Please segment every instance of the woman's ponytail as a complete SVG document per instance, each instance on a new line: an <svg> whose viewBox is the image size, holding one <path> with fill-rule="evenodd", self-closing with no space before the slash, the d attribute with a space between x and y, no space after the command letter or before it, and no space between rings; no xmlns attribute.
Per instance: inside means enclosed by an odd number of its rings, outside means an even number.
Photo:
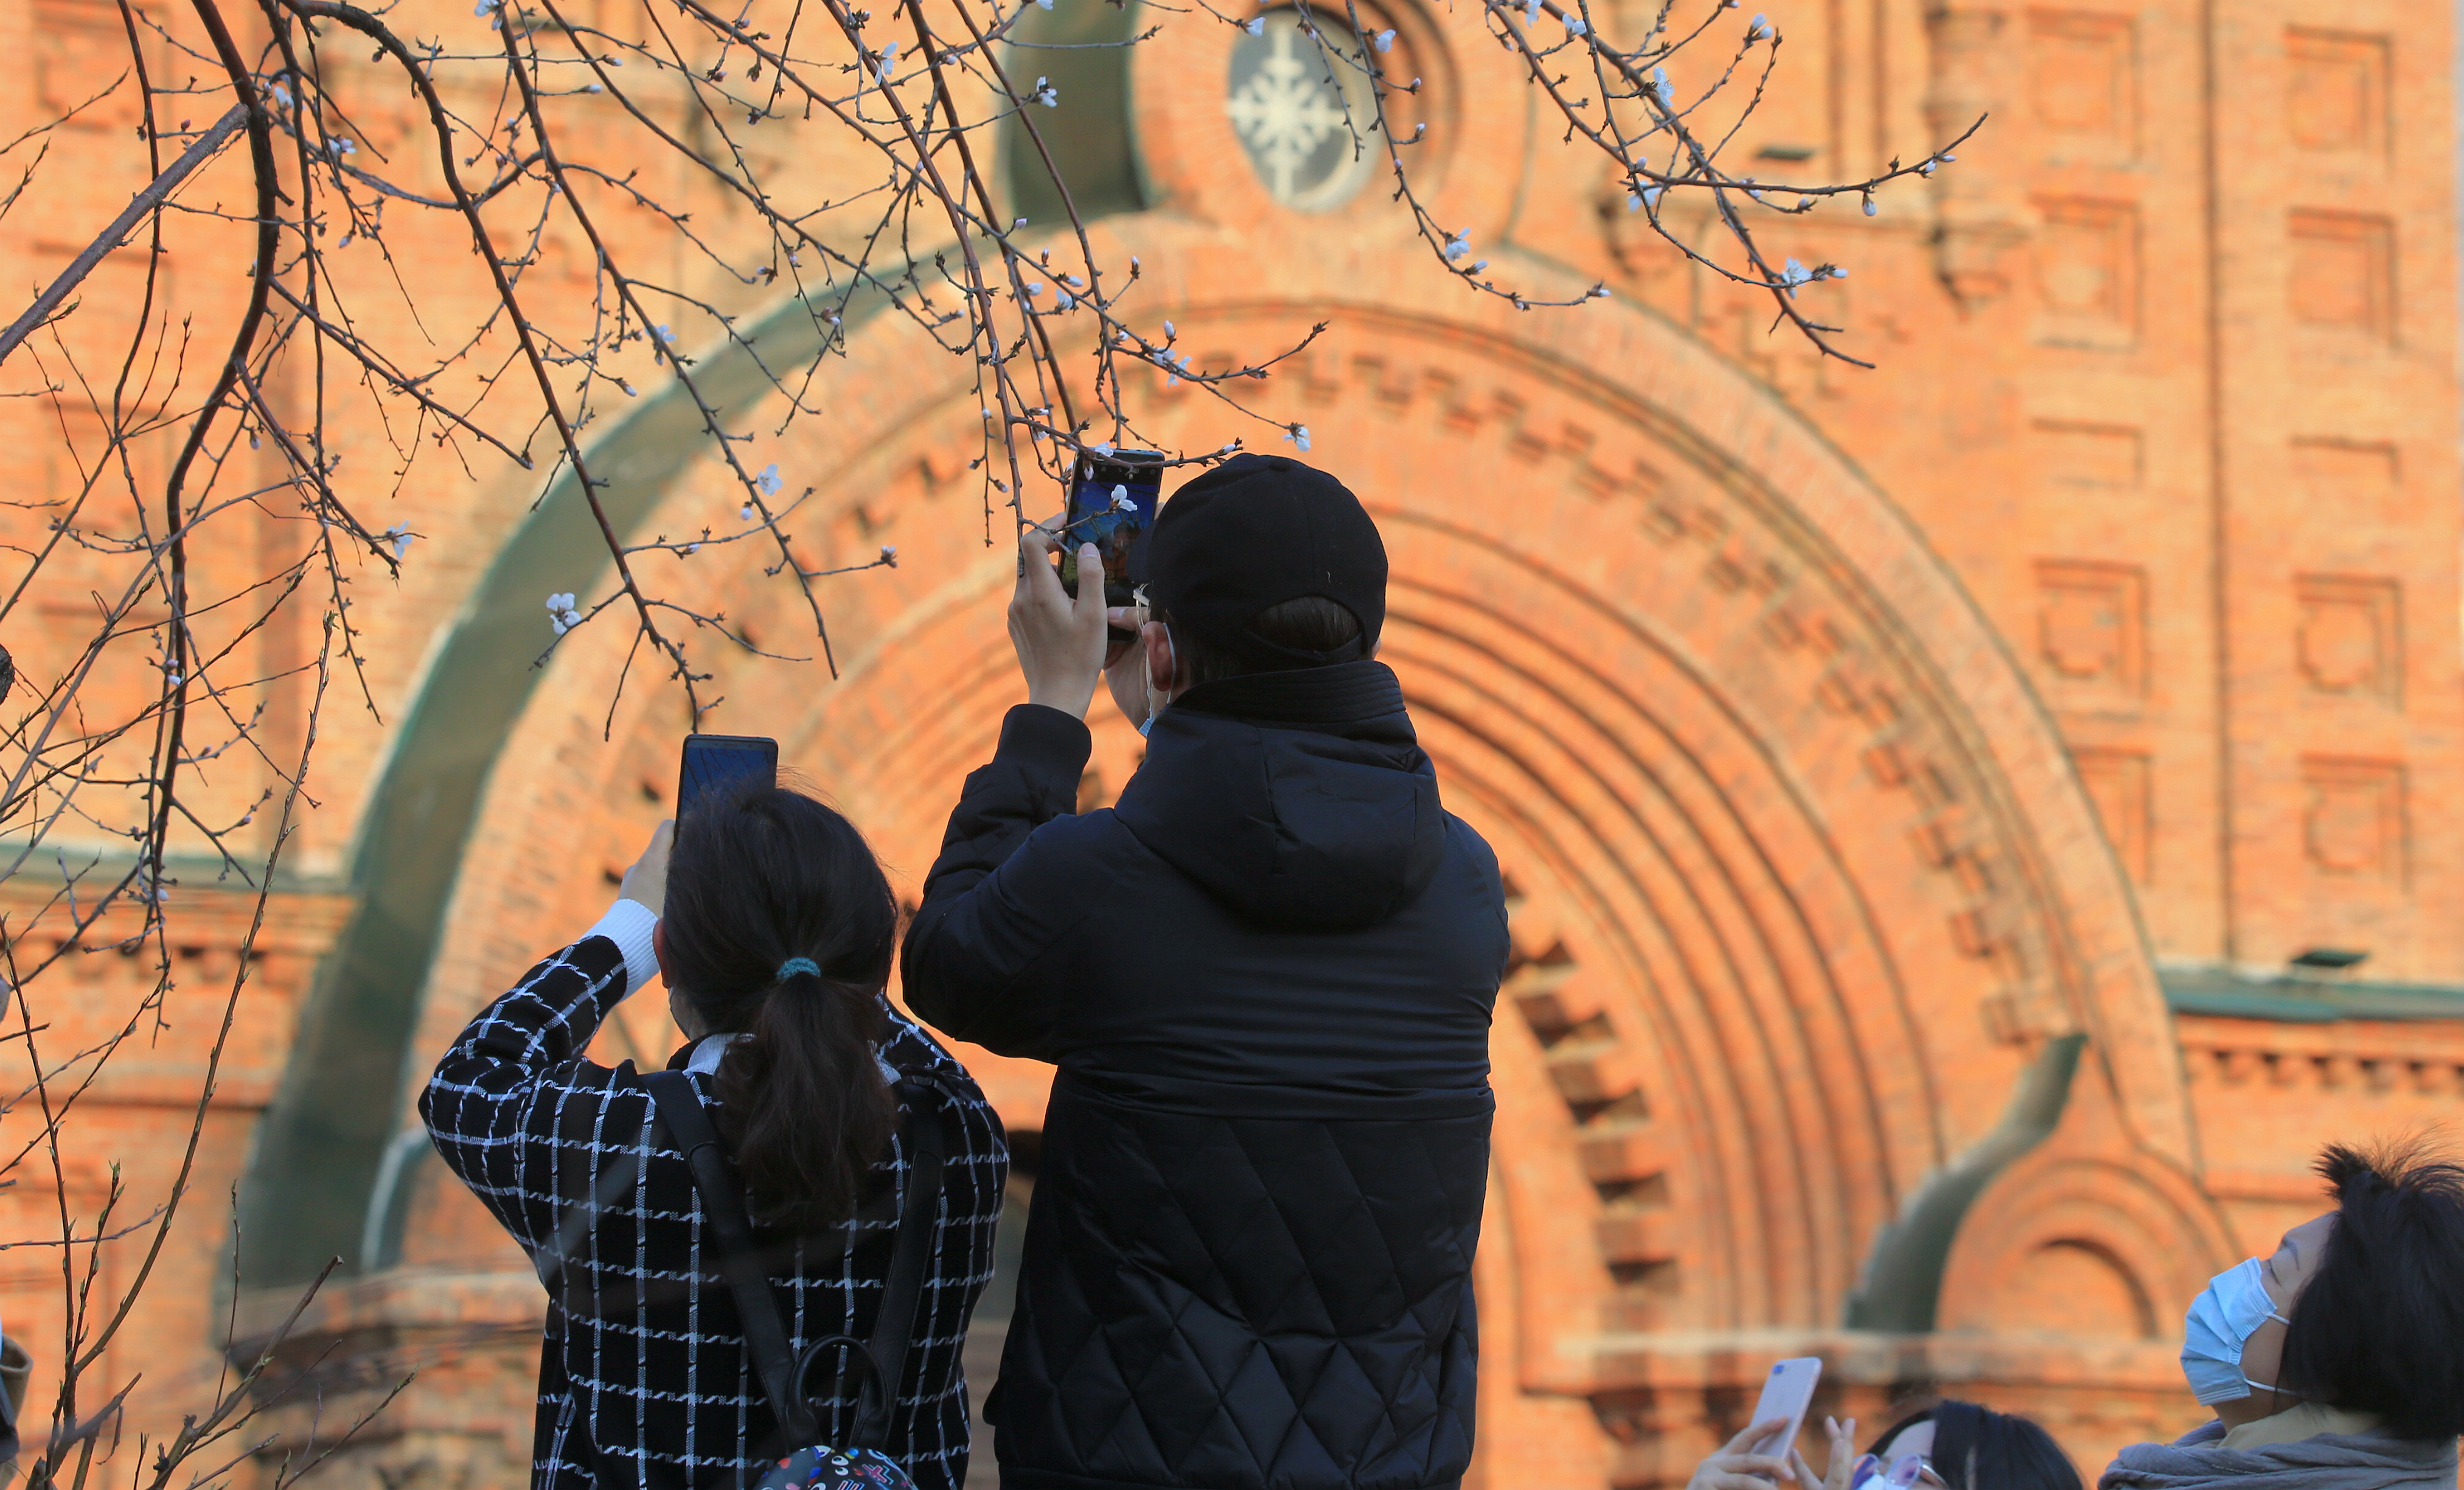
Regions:
<svg viewBox="0 0 2464 1490"><path fill-rule="evenodd" d="M765 1224L806 1231L844 1219L862 1204L872 1166L888 1154L896 1121L895 1101L875 1052L888 1024L882 997L894 948L896 914L889 885L860 834L840 814L799 793L772 788L702 802L679 822L663 919L670 975L713 1033L739 1034L721 1059L715 1083L718 1125L736 1157L757 1217Z"/></svg>
<svg viewBox="0 0 2464 1490"><path fill-rule="evenodd" d="M753 1019L748 1038L732 1043L719 1064L715 1085L723 1125L758 1215L767 1223L807 1229L845 1218L860 1204L872 1163L888 1150L897 1110L874 1052L886 1027L877 992L800 971L768 991Z"/></svg>

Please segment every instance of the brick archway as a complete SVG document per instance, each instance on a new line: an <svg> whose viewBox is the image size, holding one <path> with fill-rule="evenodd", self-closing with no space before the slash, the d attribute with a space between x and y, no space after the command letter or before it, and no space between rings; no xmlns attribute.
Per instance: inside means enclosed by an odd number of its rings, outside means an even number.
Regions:
<svg viewBox="0 0 2464 1490"><path fill-rule="evenodd" d="M1332 322L1279 392L1305 405L1314 449L1377 510L1396 560L1387 645L1454 805L1495 842L1515 888L1517 963L1497 1020L1498 1166L1483 1272L1493 1383L1483 1412L1507 1442L1558 1444L1570 1471L1639 1482L1661 1470L1610 1467L1618 1394L1672 1359L1706 1388L1727 1378L1703 1353L1739 1331L1836 1330L1869 1253L1908 1196L1994 1128L2013 1085L2049 1037L2083 1033L2108 1123L2090 1147L2120 1173L2190 1165L2189 1125L2163 1007L2124 888L2059 745L2015 668L1950 577L1879 492L1757 385L1648 312L1600 305L1548 325L1433 290L1428 303L1360 303L1357 274L1331 259L1269 300L1224 293L1239 246L1199 228L1143 223L1140 242L1173 239L1172 314L1202 366L1268 350L1298 324ZM880 393L774 442L791 482L814 481L838 562L895 541L902 563L832 593L842 681L770 662L722 666L720 729L779 735L784 756L861 822L906 884L922 874L960 775L983 758L1016 681L998 616L1010 581L1005 545L987 545L961 457L978 417L965 386L924 383L905 332L877 323L851 354L841 386ZM424 1054L555 934L584 924L672 780L673 700L642 689L607 712L621 652L583 645L558 657L495 761L448 917L416 1044ZM788 646L796 619L735 549L708 549L682 576L768 645ZM1202 394L1135 389L1156 437L1203 448L1239 431ZM451 1254L455 1197L406 1181L391 1188L405 1256ZM693 532L735 503L686 472L667 479L642 531ZM986 1057L974 1061L1014 1127L1041 1121L1041 1071ZM1136 738L1103 704L1088 800L1106 800L1133 766ZM636 1006L607 1054L665 1054L664 1014ZM1701 1406L1653 1422L1673 1457L1705 1422Z"/></svg>

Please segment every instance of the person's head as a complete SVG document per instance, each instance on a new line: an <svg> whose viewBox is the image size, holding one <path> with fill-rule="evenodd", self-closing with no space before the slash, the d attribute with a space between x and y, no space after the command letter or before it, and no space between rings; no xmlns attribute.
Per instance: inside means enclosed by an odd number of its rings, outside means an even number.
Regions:
<svg viewBox="0 0 2464 1490"><path fill-rule="evenodd" d="M2082 1481L2076 1468L2046 1430L2025 1417L1998 1413L1969 1402L1946 1399L1903 1417L1875 1440L1869 1452L1879 1474L1908 1455L1922 1456L1947 1490L2081 1490Z"/></svg>
<svg viewBox="0 0 2464 1490"><path fill-rule="evenodd" d="M2443 1440L2464 1435L2464 1167L2431 1157L2417 1142L2371 1152L2331 1145L2317 1165L2335 1194L2335 1209L2292 1230L2266 1265L2271 1296L2284 1289L2277 1310L2290 1321L2255 1332L2244 1359L2246 1375L2279 1388L2278 1394L2381 1416L2390 1430L2406 1437Z"/></svg>
<svg viewBox="0 0 2464 1490"><path fill-rule="evenodd" d="M890 975L898 915L887 880L857 829L830 807L789 789L758 788L701 801L678 822L655 946L679 1023L689 1032L746 1034L728 1047L716 1073L718 1116L760 1218L774 1224L809 1227L842 1218L855 1210L870 1167L888 1149L897 1117L873 1052L886 1025L879 997Z"/></svg>
<svg viewBox="0 0 2464 1490"><path fill-rule="evenodd" d="M1141 722L1156 705L1202 683L1257 672L1327 666L1374 656L1384 619L1387 559L1375 524L1355 497L1331 475L1290 458L1243 453L1189 481L1165 505L1132 565L1149 599L1152 616L1137 646L1118 650L1107 669L1107 684L1125 715Z"/></svg>

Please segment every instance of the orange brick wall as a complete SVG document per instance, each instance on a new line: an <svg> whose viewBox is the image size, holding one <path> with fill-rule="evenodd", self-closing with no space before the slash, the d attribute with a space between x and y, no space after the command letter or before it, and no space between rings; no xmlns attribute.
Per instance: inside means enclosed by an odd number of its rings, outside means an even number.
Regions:
<svg viewBox="0 0 2464 1490"><path fill-rule="evenodd" d="M1584 1490L1680 1482L1776 1353L1823 1352L1837 1406L1871 1420L1929 1384L2044 1417L2091 1474L2115 1445L2194 1422L2169 1344L2190 1291L2316 1203L2303 1168L2318 1144L2451 1117L2464 1088L2464 1019L2293 1022L2168 1011L2167 969L2276 970L2302 947L2364 950L2372 979L2460 984L2458 521L2448 21L2374 0L2006 6L1837 0L1780 9L1786 85L1737 147L1811 157L1771 174L1853 175L1991 114L1950 171L1881 193L1876 218L1825 210L1766 230L1777 252L1848 265L1848 280L1808 288L1878 371L1822 362L1769 327L1768 308L1649 240L1600 174L1534 121L1470 15L1434 7L1412 23L1415 65L1439 82L1429 178L1441 213L1530 284L1570 293L1605 277L1612 302L1529 315L1470 297L1436 274L1375 191L1330 214L1287 212L1245 169L1220 105L1229 29L1171 25L1137 52L1129 119L1143 158L1152 209L1097 227L1107 252L1143 255L1142 304L1208 366L1274 353L1318 319L1331 329L1265 393L1381 515L1397 576L1388 646L1456 807L1493 840L1514 883L1517 961L1497 1018L1498 1149L1480 1277L1485 1325L1481 1473ZM997 618L1008 574L957 454L979 421L961 374L898 327L870 326L826 372L832 418L762 432L759 455L823 486L805 537L831 563L897 543L902 562L829 592L842 681L806 668L722 658L716 729L764 734L870 832L903 887L920 880L956 786L1018 692ZM595 913L671 777L675 702L639 689L608 714L623 638L587 631L560 650L518 721L519 749L470 743L487 786L404 1066L415 1076L478 1002ZM523 1460L537 1295L523 1261L451 1182L412 1166L394 1266L352 1273L309 1321L335 1412L410 1365L421 1378L328 1477L512 1484ZM351 852L406 712L456 684L429 670L534 493L502 466L428 479L374 510L429 532L398 581L361 579L372 708L328 709L283 971L250 1006L249 1073L218 1108L211 1185L242 1173L320 953L365 887ZM1864 1326L1873 1273L2072 1036L2083 1051L2040 1140L1991 1173L1933 1268L1932 1330ZM64 135L33 207L0 223L0 257L39 280L124 198L136 156L116 115ZM227 1234L217 1212L188 1224L144 1331L171 1382L199 1380L220 1349ZM34 69L18 125L97 66L104 5L50 0L0 13L0 49ZM653 576L768 637L793 634L788 595L725 556ZM179 1108L132 1085L78 1139L86 1174L179 1131ZM394 252L423 272L423 312L448 320L480 303L462 243L407 224ZM1263 437L1183 387L1133 388L1146 428L1192 448ZM233 245L198 226L168 258L177 304L227 315ZM75 473L32 402L10 401L6 461L26 488L57 493ZM1046 1072L969 1053L1013 1128L1038 1125ZM691 475L657 491L647 523L690 532L734 500ZM1135 734L1103 718L1087 800L1107 801L1136 764ZM602 1041L607 1058L664 1055L673 1032L645 1004ZM0 639L37 669L60 624L0 618ZM296 606L262 640L269 662L300 656L316 616ZM768 308L676 253L678 280L753 316ZM336 430L347 471L393 458L364 421ZM209 557L234 574L284 541L271 521ZM404 6L408 30L470 28L467 5ZM288 1304L244 1285L236 1331L260 1333ZM0 1311L35 1319L44 1284L19 1268ZM19 1188L0 1215L23 1233L49 1198ZM399 143L407 125L371 99L368 137ZM267 705L297 734L300 693L275 684ZM710 231L736 243L750 226L710 202Z"/></svg>

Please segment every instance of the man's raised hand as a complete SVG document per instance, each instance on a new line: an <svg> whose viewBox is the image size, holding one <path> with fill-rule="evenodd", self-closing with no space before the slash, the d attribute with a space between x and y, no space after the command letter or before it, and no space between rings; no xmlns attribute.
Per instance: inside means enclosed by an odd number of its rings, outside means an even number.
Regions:
<svg viewBox="0 0 2464 1490"><path fill-rule="evenodd" d="M1101 561L1095 544L1079 546L1079 592L1074 600L1067 593L1048 556L1061 546L1053 534L1062 526L1058 518L1025 529L1020 537L1020 564L1017 584L1008 611L1008 627L1028 689L1028 702L1058 709L1075 718L1084 718L1101 675L1107 648L1107 622Z"/></svg>

